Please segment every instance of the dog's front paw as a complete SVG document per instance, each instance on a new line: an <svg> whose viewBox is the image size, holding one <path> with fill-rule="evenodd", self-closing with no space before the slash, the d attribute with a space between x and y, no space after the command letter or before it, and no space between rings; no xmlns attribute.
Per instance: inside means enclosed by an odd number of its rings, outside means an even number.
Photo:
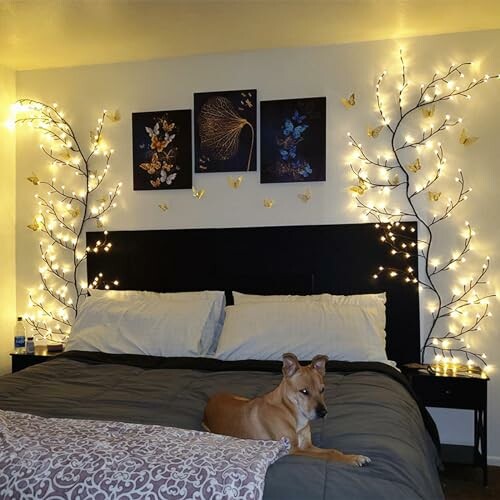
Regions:
<svg viewBox="0 0 500 500"><path fill-rule="evenodd" d="M347 460L351 465L361 467L367 464L371 463L371 459L368 457L361 455L346 455Z"/></svg>

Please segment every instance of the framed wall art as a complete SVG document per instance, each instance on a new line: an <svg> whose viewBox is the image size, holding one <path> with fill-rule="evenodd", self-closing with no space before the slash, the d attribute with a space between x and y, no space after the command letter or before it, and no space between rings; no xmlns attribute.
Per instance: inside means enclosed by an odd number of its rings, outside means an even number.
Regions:
<svg viewBox="0 0 500 500"><path fill-rule="evenodd" d="M321 97L265 101L261 102L260 128L261 152L261 183L306 182L326 180L326 97Z"/></svg>
<svg viewBox="0 0 500 500"><path fill-rule="evenodd" d="M194 93L195 147L195 173L219 172L256 171L256 89L202 93Z"/></svg>
<svg viewBox="0 0 500 500"><path fill-rule="evenodd" d="M191 110L177 110L169 111L132 113L133 151L133 190L192 189L192 149Z"/></svg>

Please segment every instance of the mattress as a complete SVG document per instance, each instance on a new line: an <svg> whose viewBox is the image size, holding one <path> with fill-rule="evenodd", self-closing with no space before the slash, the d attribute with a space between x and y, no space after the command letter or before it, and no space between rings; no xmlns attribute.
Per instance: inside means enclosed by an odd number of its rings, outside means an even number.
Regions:
<svg viewBox="0 0 500 500"><path fill-rule="evenodd" d="M436 429L425 409L418 404L404 378L397 370L380 363L328 362L325 378L325 399L328 406L328 417L311 423L313 444L325 448L335 448L345 453L366 455L373 461L367 466L359 468L344 464L299 456L285 456L269 467L266 477L264 495L265 500L375 499L444 499L438 475L438 441ZM0 409L28 413L40 416L154 424L200 431L204 407L209 397L217 392L229 392L250 398L271 391L281 380L281 362L247 361L232 362L198 358L165 358L70 351L42 364L0 378Z"/></svg>

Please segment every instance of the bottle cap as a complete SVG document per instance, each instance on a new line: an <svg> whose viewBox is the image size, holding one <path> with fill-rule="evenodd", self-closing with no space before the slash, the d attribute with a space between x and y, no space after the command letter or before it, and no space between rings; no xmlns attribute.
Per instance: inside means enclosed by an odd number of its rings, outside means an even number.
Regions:
<svg viewBox="0 0 500 500"><path fill-rule="evenodd" d="M28 341L33 340L33 337L28 337L27 339Z"/></svg>
<svg viewBox="0 0 500 500"><path fill-rule="evenodd" d="M18 318L17 316L17 321L22 321L23 318L20 316Z"/></svg>

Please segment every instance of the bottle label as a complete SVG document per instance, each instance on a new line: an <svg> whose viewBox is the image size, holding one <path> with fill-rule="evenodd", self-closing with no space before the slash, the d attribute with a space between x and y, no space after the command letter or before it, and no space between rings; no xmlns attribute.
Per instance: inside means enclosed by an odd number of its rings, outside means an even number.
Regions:
<svg viewBox="0 0 500 500"><path fill-rule="evenodd" d="M15 336L15 348L24 348L25 346L25 336Z"/></svg>

